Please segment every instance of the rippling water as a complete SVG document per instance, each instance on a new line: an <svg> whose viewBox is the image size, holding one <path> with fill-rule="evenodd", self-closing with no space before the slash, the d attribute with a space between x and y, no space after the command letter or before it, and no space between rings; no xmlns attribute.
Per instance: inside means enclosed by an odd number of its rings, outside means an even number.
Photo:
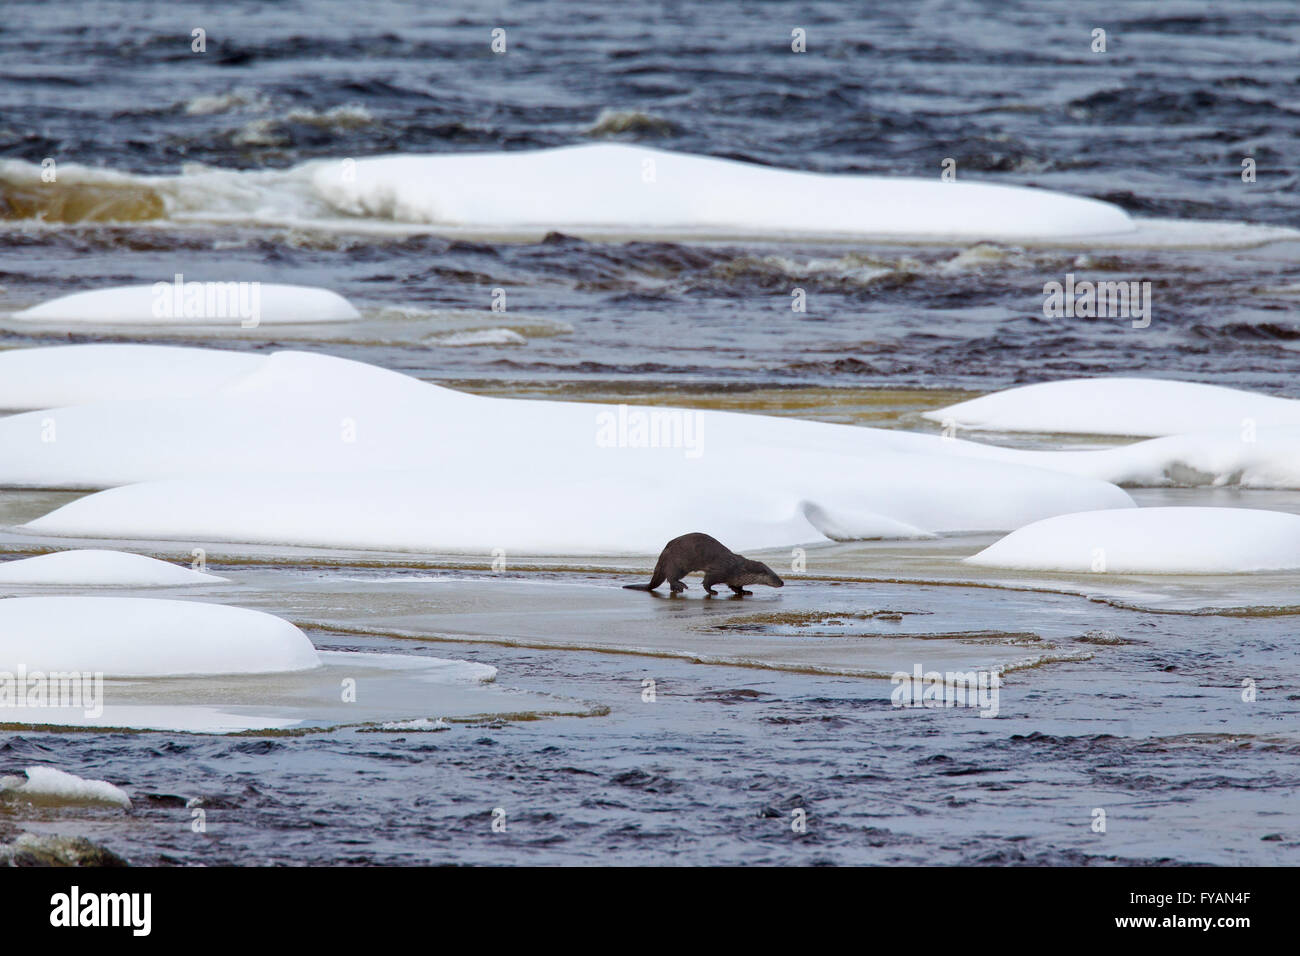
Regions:
<svg viewBox="0 0 1300 956"><path fill-rule="evenodd" d="M85 288L187 277L326 285L358 304L362 322L268 329L36 329L0 315L0 347L79 341L165 341L255 350L310 348L501 394L652 398L921 427L907 412L1020 382L1127 372L1299 395L1300 241L1222 242L1210 221L1299 228L1300 8L1288 0L1219 9L1184 3L952 2L893 5L675 2L660 5L308 3L233 5L194 17L167 4L7 2L0 27L0 158L38 166L46 158L118 172L128 188L60 197L0 174L0 310ZM609 707L607 716L461 724L437 733L377 734L351 729L301 737L211 738L156 734L7 733L0 744L0 774L41 762L125 785L137 799L133 813L0 806L0 825L90 834L138 863L515 862L1297 863L1300 857L1293 793L1300 765L1292 577L1257 582L1132 580L1105 594L1089 582L955 578L943 569L975 543L829 547L816 579L784 590L781 608L846 613L893 607L915 613L947 654L970 651L958 633L1030 634L1072 660L1021 671L1003 691L1002 715L892 709L888 682L760 665L764 649L800 657L799 641L846 640L841 633L757 631L742 654L735 634L675 630L699 602L610 604L609 589L626 578L595 564L523 572L529 592L484 580L399 598L392 584L347 585L370 561L344 555L312 580L294 550L230 553L231 568L265 564L281 576L243 581L238 599L301 622L321 648L462 656L499 666L501 683ZM180 174L188 163L230 170L282 169L313 158L534 148L595 141L630 142L804 170L935 177L950 156L963 180L1040 186L1116 202L1135 216L1201 221L1186 248L643 240L603 242L555 233L535 242L286 224L184 222L163 217L139 177ZM1070 274L1152 281L1153 323L1043 318L1043 284ZM1296 494L1196 491L1169 499L1298 510ZM651 654L627 634L601 652L602 613L668 643ZM0 492L6 524L48 509L48 496ZM888 626L851 653L891 662ZM209 810L209 834L193 835L185 802L199 796ZM466 574L451 558L424 557L426 573ZM1239 685L1259 681L1258 705L1243 709ZM3 534L0 549L29 554L32 541ZM794 27L807 29L809 53L789 52ZM488 49L494 27L507 29L507 55ZM207 30L207 53L190 52L191 28ZM1108 833L1090 830L1095 807L1109 810ZM793 287L807 290L808 312L790 310ZM809 832L795 838L789 820L805 808ZM509 312L491 311L492 289L506 289ZM492 808L506 809L507 832L492 832ZM1107 30L1107 53L1090 51L1096 27ZM657 703L641 701L644 679L658 681ZM1245 158L1256 161L1257 182L1241 181ZM586 649L555 649L581 631Z"/></svg>

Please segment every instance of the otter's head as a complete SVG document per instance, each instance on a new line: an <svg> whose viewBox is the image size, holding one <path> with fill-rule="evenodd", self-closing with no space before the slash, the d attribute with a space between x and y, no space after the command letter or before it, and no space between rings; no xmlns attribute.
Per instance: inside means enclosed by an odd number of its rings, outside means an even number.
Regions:
<svg viewBox="0 0 1300 956"><path fill-rule="evenodd" d="M778 588L784 586L784 581L764 563L746 559L740 584L759 584Z"/></svg>

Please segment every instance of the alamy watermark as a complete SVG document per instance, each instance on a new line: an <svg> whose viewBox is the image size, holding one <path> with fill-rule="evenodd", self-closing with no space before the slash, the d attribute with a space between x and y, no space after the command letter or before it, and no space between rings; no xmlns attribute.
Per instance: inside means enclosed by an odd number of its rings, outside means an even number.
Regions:
<svg viewBox="0 0 1300 956"><path fill-rule="evenodd" d="M702 439L703 414L697 411L682 409L634 408L620 403L616 412L605 410L596 414L596 445L601 448L654 448L683 449L686 458L698 458L703 454Z"/></svg>
<svg viewBox="0 0 1300 956"><path fill-rule="evenodd" d="M1000 670L957 672L923 671L921 664L916 663L912 673L897 671L891 678L891 684L896 685L891 693L891 701L894 707L968 707L980 709L980 717L996 717L999 711L999 689L1002 683Z"/></svg>
<svg viewBox="0 0 1300 956"><path fill-rule="evenodd" d="M1151 281L1076 281L1074 273L1067 273L1064 283L1053 280L1044 284L1043 316L1049 319L1066 317L1097 318L1132 318L1132 327L1141 329L1149 327L1151 320Z"/></svg>
<svg viewBox="0 0 1300 956"><path fill-rule="evenodd" d="M50 926L58 928L90 927L95 928L129 928L135 937L148 937L151 931L152 894L147 892L116 893L106 892L82 892L80 886L73 884L66 893L57 893L50 897L51 912L49 918Z"/></svg>
<svg viewBox="0 0 1300 956"><path fill-rule="evenodd" d="M103 715L103 690L104 676L102 672L58 671L28 671L24 665L19 665L15 672L0 671L0 723L3 719L3 708L80 708L86 718L97 719Z"/></svg>
<svg viewBox="0 0 1300 956"><path fill-rule="evenodd" d="M153 285L152 316L159 319L192 318L219 320L239 320L242 328L256 328L260 323L260 282L215 282L185 281L182 273L176 273L172 282L158 282Z"/></svg>

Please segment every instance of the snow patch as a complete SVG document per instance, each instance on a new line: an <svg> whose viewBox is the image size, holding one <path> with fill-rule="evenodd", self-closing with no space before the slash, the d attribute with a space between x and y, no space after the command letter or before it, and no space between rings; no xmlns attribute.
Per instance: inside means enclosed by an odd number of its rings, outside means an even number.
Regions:
<svg viewBox="0 0 1300 956"><path fill-rule="evenodd" d="M129 797L121 788L102 780L87 779L50 767L32 766L25 769L26 779L16 776L0 777L0 795L12 795L39 803L72 804L111 804L128 810L133 805Z"/></svg>
<svg viewBox="0 0 1300 956"><path fill-rule="evenodd" d="M623 144L598 144L518 152L387 156L358 160L345 177L338 161L317 161L303 165L319 198L346 215L426 223L508 228L532 227L567 231L584 226L678 232L693 230L733 235L932 236L985 239L1078 236L1133 233L1135 226L1126 213L1112 204L1037 189L979 183L942 183L934 180L809 173Z"/></svg>
<svg viewBox="0 0 1300 956"><path fill-rule="evenodd" d="M74 596L43 596L0 599L0 672L37 672L94 673L109 677L161 677L185 675L276 673L317 668L321 663L310 640L292 623L259 611L221 605L164 599Z"/></svg>
<svg viewBox="0 0 1300 956"><path fill-rule="evenodd" d="M1241 390L1197 383L1142 378L1097 378L1048 382L1009 389L922 414L928 420L953 423L960 428L989 431L1158 437L1214 429L1232 430L1240 434L1265 426L1300 426L1300 401L1257 394Z"/></svg>
<svg viewBox="0 0 1300 956"><path fill-rule="evenodd" d="M71 294L13 313L11 318L26 323L116 325L205 325L239 324L272 325L351 321L361 318L356 309L341 296L327 289L255 282L175 280L171 279L150 285L105 288Z"/></svg>
<svg viewBox="0 0 1300 956"><path fill-rule="evenodd" d="M209 349L152 345L90 344L7 350L0 352L0 410L44 409L105 400L126 400L150 398L184 398L200 395L253 371L265 362L265 356Z"/></svg>
<svg viewBox="0 0 1300 956"><path fill-rule="evenodd" d="M202 584L224 583L227 579L175 565L142 555L108 550L85 549L60 552L0 563L0 585L97 586L180 586Z"/></svg>
<svg viewBox="0 0 1300 956"><path fill-rule="evenodd" d="M1300 569L1300 515L1252 509L1195 507L1161 507L1087 512L1052 517L1018 529L964 562L985 567L1043 571L1137 574L1223 574Z"/></svg>
<svg viewBox="0 0 1300 956"><path fill-rule="evenodd" d="M1041 459L932 436L740 413L493 398L464 394L361 363L308 353L278 352L248 374L200 398L97 403L0 419L0 485L112 490L81 499L24 526L34 533L491 553L497 546L521 553L658 553L667 527L704 530L738 549L789 546L833 538L914 537L947 532L1007 530L1055 513L1132 505L1126 493L1106 482L1047 470ZM57 443L39 440L48 420L58 425Z"/></svg>

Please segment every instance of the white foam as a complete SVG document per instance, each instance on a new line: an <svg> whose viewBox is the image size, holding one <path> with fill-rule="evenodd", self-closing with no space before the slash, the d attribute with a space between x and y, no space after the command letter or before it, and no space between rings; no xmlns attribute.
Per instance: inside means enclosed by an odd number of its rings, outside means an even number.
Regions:
<svg viewBox="0 0 1300 956"><path fill-rule="evenodd" d="M198 396L254 370L266 360L262 355L208 349L153 345L91 344L0 350L0 410L22 410L50 408L108 399L177 398Z"/></svg>
<svg viewBox="0 0 1300 956"><path fill-rule="evenodd" d="M1101 573L1170 574L1218 574L1300 569L1300 515L1251 509L1191 507L1162 507L1095 511L1053 517L1022 527L965 561L973 565L1021 570Z"/></svg>
<svg viewBox="0 0 1300 956"><path fill-rule="evenodd" d="M440 718L433 720L426 718L419 718L414 720L385 722L380 725L380 729L386 731L394 731L437 732L451 729L451 725L446 721Z"/></svg>
<svg viewBox="0 0 1300 956"><path fill-rule="evenodd" d="M125 791L107 781L83 778L52 767L32 766L25 769L26 781L18 777L0 778L0 793L7 792L42 803L104 803L130 810L132 803Z"/></svg>
<svg viewBox="0 0 1300 956"><path fill-rule="evenodd" d="M592 137L612 136L624 133L666 134L672 131L674 125L666 119L634 109L622 109L604 108L600 113L593 124L584 131L584 135Z"/></svg>
<svg viewBox="0 0 1300 956"><path fill-rule="evenodd" d="M515 346L527 344L527 338L510 329L496 328L452 333L431 338L429 341L433 344L450 347L487 346Z"/></svg>
<svg viewBox="0 0 1300 956"><path fill-rule="evenodd" d="M362 104L344 104L322 111L310 109L297 109L289 111L285 117L288 122L302 123L329 129L353 129L372 124L375 118Z"/></svg>
<svg viewBox="0 0 1300 956"><path fill-rule="evenodd" d="M12 486L99 488L132 484L81 499L27 525L30 532L491 553L496 548L537 553L658 552L667 528L708 531L736 548L792 545L834 538L919 536L950 531L1006 530L1045 516L1091 507L1130 506L1129 496L1107 483L971 454L954 461L950 442L935 436L733 413L490 398L459 393L364 364L317 355L281 351L245 377L201 398L97 403L0 419L0 483ZM637 447L636 416L660 415L667 447ZM58 441L41 441L42 427L56 426Z"/></svg>
<svg viewBox="0 0 1300 956"><path fill-rule="evenodd" d="M273 673L320 667L321 663L309 639L291 623L259 611L221 605L161 599L72 596L43 596L0 599L0 672L16 673L20 668L27 671L101 673L106 677L157 677L181 675Z"/></svg>
<svg viewBox="0 0 1300 956"><path fill-rule="evenodd" d="M1300 426L1300 401L1211 385L1167 380L1117 377L1092 379L1073 379L1012 388L922 414L925 418L939 422L950 422L961 428L990 431L1154 437L1218 429L1239 432L1269 426Z"/></svg>
<svg viewBox="0 0 1300 956"><path fill-rule="evenodd" d="M179 287L173 278L150 285L103 288L71 294L13 313L11 318L25 323L116 325L229 325L238 326L294 324L352 321L361 317L355 308L339 294L321 288L263 283L236 283L232 281L200 281L187 278Z"/></svg>
<svg viewBox="0 0 1300 956"><path fill-rule="evenodd" d="M189 115L209 115L228 112L243 107L251 107L258 110L264 110L270 107L270 100L262 93L254 89L240 88L220 95L199 95L185 102L185 112Z"/></svg>
<svg viewBox="0 0 1300 956"><path fill-rule="evenodd" d="M226 579L141 555L116 551L86 549L59 552L0 563L0 585L95 586L155 586L160 587L223 583Z"/></svg>

